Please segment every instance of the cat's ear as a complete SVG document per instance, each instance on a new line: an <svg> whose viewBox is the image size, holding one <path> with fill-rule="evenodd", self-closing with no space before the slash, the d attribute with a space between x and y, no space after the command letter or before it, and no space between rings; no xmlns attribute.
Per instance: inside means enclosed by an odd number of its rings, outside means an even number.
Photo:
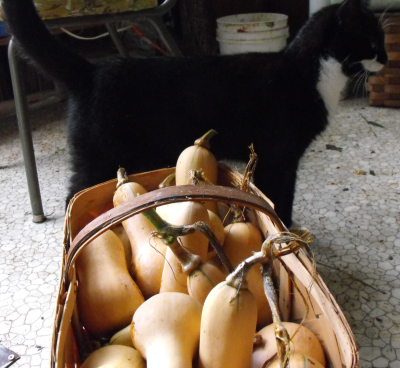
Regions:
<svg viewBox="0 0 400 368"><path fill-rule="evenodd" d="M342 4L343 7L347 7L354 8L364 7L368 5L369 1L370 0L344 0Z"/></svg>

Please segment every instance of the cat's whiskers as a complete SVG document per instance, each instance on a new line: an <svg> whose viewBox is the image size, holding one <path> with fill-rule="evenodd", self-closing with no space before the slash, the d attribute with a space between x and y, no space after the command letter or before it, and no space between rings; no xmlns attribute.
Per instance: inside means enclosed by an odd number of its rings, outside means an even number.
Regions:
<svg viewBox="0 0 400 368"><path fill-rule="evenodd" d="M384 15L385 16L388 11L394 4L392 4L394 3L390 4L386 7L382 13L379 18L379 22L378 25L381 24L382 24L382 28L385 24L385 22L386 22L390 19L391 19L390 17L384 20L386 21L383 22Z"/></svg>
<svg viewBox="0 0 400 368"><path fill-rule="evenodd" d="M359 90L362 85L362 82L364 78L365 71L361 71L363 72L357 77L357 79L354 89L355 89L355 93L358 97L359 93Z"/></svg>
<svg viewBox="0 0 400 368"><path fill-rule="evenodd" d="M352 80L357 79L358 79L358 78L363 72L363 70L359 70L357 73L352 76Z"/></svg>
<svg viewBox="0 0 400 368"><path fill-rule="evenodd" d="M367 97L368 93L367 86L368 80L370 73L368 70L364 73L364 85L363 87L364 97Z"/></svg>
<svg viewBox="0 0 400 368"><path fill-rule="evenodd" d="M350 54L342 61L342 65L350 58L351 54Z"/></svg>
<svg viewBox="0 0 400 368"><path fill-rule="evenodd" d="M395 25L396 25L396 23L386 23L386 24L382 26L383 31L386 27L390 26Z"/></svg>
<svg viewBox="0 0 400 368"><path fill-rule="evenodd" d="M353 77L352 75L352 80L356 80L353 87L352 93L356 95L358 94L358 88L360 77L361 79L365 71L361 70L360 69Z"/></svg>

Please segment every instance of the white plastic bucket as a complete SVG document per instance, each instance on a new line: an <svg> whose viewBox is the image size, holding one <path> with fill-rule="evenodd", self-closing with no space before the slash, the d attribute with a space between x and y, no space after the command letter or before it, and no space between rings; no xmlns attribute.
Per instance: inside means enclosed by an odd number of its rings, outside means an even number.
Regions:
<svg viewBox="0 0 400 368"><path fill-rule="evenodd" d="M237 32L231 31L229 32L217 29L217 39L237 41L241 41L248 40L253 41L258 40L278 38L282 38L287 39L289 35L289 31L288 26L284 28L271 30L271 31L244 32Z"/></svg>
<svg viewBox="0 0 400 368"><path fill-rule="evenodd" d="M250 13L248 14L241 14L224 17L217 19L217 38L220 48L220 54L224 55L229 54L252 52L278 52L285 48L287 43L287 39L289 35L287 24L288 16L283 14L269 13Z"/></svg>
<svg viewBox="0 0 400 368"><path fill-rule="evenodd" d="M287 42L286 38L272 38L274 39L254 40L255 41L248 40L236 41L230 40L226 40L216 39L219 43L220 54L222 55L237 54L241 53L258 52L278 52L282 50L286 47Z"/></svg>

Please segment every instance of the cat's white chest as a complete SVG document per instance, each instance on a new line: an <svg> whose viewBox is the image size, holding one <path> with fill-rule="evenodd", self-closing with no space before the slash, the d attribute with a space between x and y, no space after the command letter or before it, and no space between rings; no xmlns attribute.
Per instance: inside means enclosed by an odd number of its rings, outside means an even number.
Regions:
<svg viewBox="0 0 400 368"><path fill-rule="evenodd" d="M317 84L317 89L321 96L325 104L325 106L328 112L328 118L334 115L336 111L342 92L344 89L348 80L348 79L344 74L341 69L341 64L335 59L331 57L326 58L328 59L321 59L320 62L321 63L319 77Z"/></svg>

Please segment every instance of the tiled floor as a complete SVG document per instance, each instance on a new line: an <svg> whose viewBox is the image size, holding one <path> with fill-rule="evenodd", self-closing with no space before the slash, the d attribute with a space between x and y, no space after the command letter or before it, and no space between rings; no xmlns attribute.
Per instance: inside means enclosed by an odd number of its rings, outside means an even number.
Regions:
<svg viewBox="0 0 400 368"><path fill-rule="evenodd" d="M301 164L295 202L295 217L311 230L315 238L312 248L318 259L320 272L339 303L352 327L360 348L361 367L381 367L400 368L400 171L400 110L368 107L365 99L343 101L338 113L326 132L313 143ZM0 117L0 344L13 350L22 357L14 366L22 368L49 367L49 349L51 342L54 309L58 287L64 210L65 183L68 173L66 142L63 122L64 104L50 99L35 105L31 112L34 142L44 207L48 220L43 224L34 224L31 220L31 212L15 116Z"/></svg>

